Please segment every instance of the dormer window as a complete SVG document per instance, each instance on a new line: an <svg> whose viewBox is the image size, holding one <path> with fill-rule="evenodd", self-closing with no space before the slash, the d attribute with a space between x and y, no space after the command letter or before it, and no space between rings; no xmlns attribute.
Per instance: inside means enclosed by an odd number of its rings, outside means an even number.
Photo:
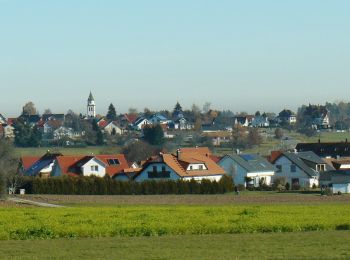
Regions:
<svg viewBox="0 0 350 260"><path fill-rule="evenodd" d="M203 170L203 165L199 165L199 170Z"/></svg>

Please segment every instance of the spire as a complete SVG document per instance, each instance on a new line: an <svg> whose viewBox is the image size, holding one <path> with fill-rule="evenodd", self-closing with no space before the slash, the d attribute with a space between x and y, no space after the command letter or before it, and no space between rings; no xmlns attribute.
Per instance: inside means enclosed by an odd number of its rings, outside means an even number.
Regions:
<svg viewBox="0 0 350 260"><path fill-rule="evenodd" d="M94 101L94 98L91 92L91 90L89 96L88 101Z"/></svg>

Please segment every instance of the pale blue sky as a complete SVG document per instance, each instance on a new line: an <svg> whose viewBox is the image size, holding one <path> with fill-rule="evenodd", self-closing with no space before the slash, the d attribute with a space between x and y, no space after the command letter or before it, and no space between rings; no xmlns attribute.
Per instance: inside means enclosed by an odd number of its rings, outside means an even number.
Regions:
<svg viewBox="0 0 350 260"><path fill-rule="evenodd" d="M178 0L174 1L156 0L123 1L111 0L0 0L0 85L1 95L0 112L8 116L18 115L25 101L33 101L41 113L46 107L56 112L65 112L70 108L77 112L85 112L85 103L91 89L96 99L98 113L105 113L109 103L113 102L119 112L125 112L130 107L158 109L172 109L177 100L185 107L210 101L213 108L253 112L257 110L277 112L285 107L294 109L304 103L323 103L327 100L350 100L350 1L324 0L220 0Z"/></svg>

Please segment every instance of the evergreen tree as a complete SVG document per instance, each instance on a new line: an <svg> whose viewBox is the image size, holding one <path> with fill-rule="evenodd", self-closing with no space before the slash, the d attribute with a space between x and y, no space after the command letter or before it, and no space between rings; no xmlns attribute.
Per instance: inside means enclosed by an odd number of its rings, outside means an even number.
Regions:
<svg viewBox="0 0 350 260"><path fill-rule="evenodd" d="M152 126L148 126L143 129L144 138L149 144L154 145L159 145L163 144L164 140L164 133L162 127L158 124L159 125Z"/></svg>
<svg viewBox="0 0 350 260"><path fill-rule="evenodd" d="M107 119L111 121L115 121L117 119L117 115L116 110L113 104L111 103L109 106L107 115L106 116Z"/></svg>

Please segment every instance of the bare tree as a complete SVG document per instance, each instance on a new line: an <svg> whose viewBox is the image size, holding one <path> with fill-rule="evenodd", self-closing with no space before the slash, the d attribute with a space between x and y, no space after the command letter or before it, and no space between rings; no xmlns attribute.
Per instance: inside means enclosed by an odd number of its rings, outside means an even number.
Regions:
<svg viewBox="0 0 350 260"><path fill-rule="evenodd" d="M14 155L14 150L12 145L6 140L0 140L0 182L1 186L0 189L0 194L4 194L6 193L6 189L9 188L11 192L15 192L21 184L22 182L22 178L18 171L18 166L17 168L18 163L17 160Z"/></svg>
<svg viewBox="0 0 350 260"><path fill-rule="evenodd" d="M29 101L31 102L26 103L23 107L22 114L25 115L36 115L37 113L37 111L33 102Z"/></svg>

